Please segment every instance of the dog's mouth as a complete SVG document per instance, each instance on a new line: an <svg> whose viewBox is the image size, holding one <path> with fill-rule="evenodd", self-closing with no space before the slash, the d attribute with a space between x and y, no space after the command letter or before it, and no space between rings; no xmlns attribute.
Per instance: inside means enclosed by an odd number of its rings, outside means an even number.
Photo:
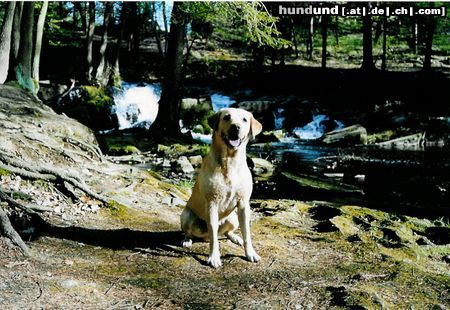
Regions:
<svg viewBox="0 0 450 310"><path fill-rule="evenodd" d="M223 140L230 148L234 148L235 149L239 147L241 145L242 141L243 140L238 137L231 137L224 134L221 135Z"/></svg>

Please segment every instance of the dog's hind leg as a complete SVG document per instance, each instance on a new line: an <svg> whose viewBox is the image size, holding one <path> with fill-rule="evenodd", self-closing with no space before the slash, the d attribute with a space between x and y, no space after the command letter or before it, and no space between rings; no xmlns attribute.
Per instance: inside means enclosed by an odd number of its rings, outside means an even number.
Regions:
<svg viewBox="0 0 450 310"><path fill-rule="evenodd" d="M236 211L233 211L219 228L220 233L224 235L232 242L242 247L243 243L243 242L242 238L235 234L234 231L239 227L239 223L238 218Z"/></svg>
<svg viewBox="0 0 450 310"><path fill-rule="evenodd" d="M192 246L192 238L195 237L199 238L203 238L207 237L207 230L206 223L201 219L189 208L186 206L181 215L181 228L185 235L185 237L181 244L184 247L188 247Z"/></svg>

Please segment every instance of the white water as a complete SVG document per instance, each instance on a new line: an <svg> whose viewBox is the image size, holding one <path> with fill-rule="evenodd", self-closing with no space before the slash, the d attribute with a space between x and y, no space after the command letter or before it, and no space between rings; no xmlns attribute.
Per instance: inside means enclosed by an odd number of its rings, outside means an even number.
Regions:
<svg viewBox="0 0 450 310"><path fill-rule="evenodd" d="M117 93L114 97L115 106L114 111L118 117L119 129L123 129L135 127L143 127L148 129L155 120L158 112L158 102L160 98L161 90L160 86L158 84L136 83L132 83L122 82L122 90Z"/></svg>
<svg viewBox="0 0 450 310"><path fill-rule="evenodd" d="M326 130L327 129L323 123L324 121L328 121L330 118L323 114L313 115L313 120L309 123L302 127L298 127L293 130L294 134L300 138L300 139L309 140L317 139L323 136ZM336 126L335 130L343 128L344 124L342 122L334 120Z"/></svg>
<svg viewBox="0 0 450 310"><path fill-rule="evenodd" d="M236 102L236 101L232 99L228 96L226 96L218 94L214 94L212 95L211 96L211 101L213 109L216 112L223 108L227 108L231 106L232 104Z"/></svg>

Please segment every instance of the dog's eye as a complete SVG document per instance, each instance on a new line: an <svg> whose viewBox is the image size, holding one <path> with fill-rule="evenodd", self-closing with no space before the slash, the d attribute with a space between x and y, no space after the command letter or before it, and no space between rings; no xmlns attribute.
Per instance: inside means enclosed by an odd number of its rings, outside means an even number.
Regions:
<svg viewBox="0 0 450 310"><path fill-rule="evenodd" d="M247 118L244 117L243 120L245 122L249 121L247 119Z"/></svg>
<svg viewBox="0 0 450 310"><path fill-rule="evenodd" d="M228 113L228 115L226 115L222 118L224 119L222 120L229 121L231 117Z"/></svg>

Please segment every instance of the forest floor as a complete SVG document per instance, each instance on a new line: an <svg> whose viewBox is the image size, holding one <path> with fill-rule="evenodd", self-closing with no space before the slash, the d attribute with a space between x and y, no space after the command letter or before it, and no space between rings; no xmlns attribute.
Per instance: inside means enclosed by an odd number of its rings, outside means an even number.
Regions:
<svg viewBox="0 0 450 310"><path fill-rule="evenodd" d="M41 207L37 214L29 217L19 210L3 205L30 248L32 257L24 257L7 238L0 238L0 303L3 309L39 308L128 309L156 308L161 309L207 309L220 308L279 309L382 308L447 309L450 305L450 254L449 225L443 220L429 220L397 215L354 206L338 205L327 202L283 200L252 200L253 220L252 231L255 247L263 260L256 265L245 260L243 249L225 240L221 240L222 267L216 270L206 266L209 244L197 241L189 250L179 246L183 237L178 226L182 206L163 203L167 198L185 201L189 198L189 188L171 184L171 180L132 166L114 163L113 159L102 155L91 131L76 121L55 113L49 108L13 87L0 86L0 180L1 189L23 205ZM92 192L97 193L98 199L92 199Z"/></svg>

